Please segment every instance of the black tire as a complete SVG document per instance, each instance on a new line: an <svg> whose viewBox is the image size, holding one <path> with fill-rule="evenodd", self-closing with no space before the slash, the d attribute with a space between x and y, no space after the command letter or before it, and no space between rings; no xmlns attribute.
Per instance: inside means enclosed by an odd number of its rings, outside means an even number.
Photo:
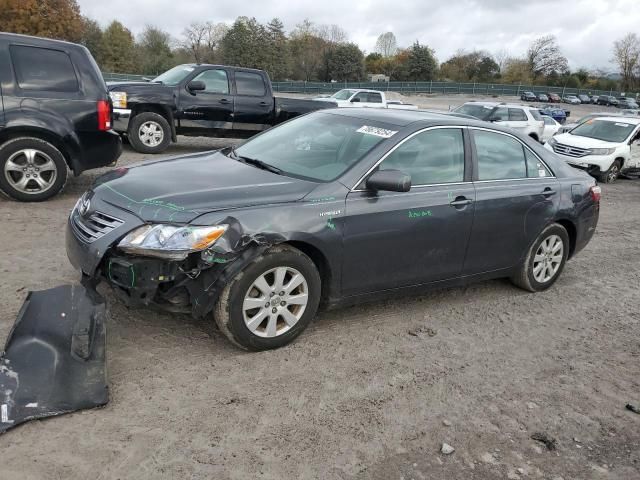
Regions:
<svg viewBox="0 0 640 480"><path fill-rule="evenodd" d="M598 179L603 183L613 183L621 176L621 171L622 163L620 159L616 159L607 171L603 172L598 175Z"/></svg>
<svg viewBox="0 0 640 480"><path fill-rule="evenodd" d="M511 280L515 285L525 290L532 292L537 292L545 290L552 286L557 280L561 274L567 261L570 245L568 233L563 226L554 223L546 227L536 239L530 248L524 260ZM534 275L534 262L536 254L544 241L553 236L557 236L561 239L563 247L562 254L562 258L558 268L548 281L539 282Z"/></svg>
<svg viewBox="0 0 640 480"><path fill-rule="evenodd" d="M54 145L40 138L24 136L10 140L0 146L0 190L6 195L16 200L26 202L37 202L46 200L58 194L63 188L67 179L67 166L64 156ZM14 168L23 166L23 170L8 170L10 161ZM27 156L27 151L35 153L30 160ZM19 181L26 180L24 187L19 187ZM40 182L44 181L48 185L44 188ZM26 179L29 174L30 181Z"/></svg>
<svg viewBox="0 0 640 480"><path fill-rule="evenodd" d="M162 115L152 112L141 112L133 117L130 121L127 134L130 143L134 150L141 153L156 154L165 151L171 143L171 129L169 123ZM145 143L141 129L145 125L152 125L161 136L157 144L153 145Z"/></svg>
<svg viewBox="0 0 640 480"><path fill-rule="evenodd" d="M231 280L222 292L214 310L214 318L218 326L231 342L243 349L257 351L278 348L289 343L299 335L309 324L317 312L321 293L321 279L317 269L312 261L308 256L296 249L284 245L271 248L256 258ZM274 337L264 337L254 333L249 329L244 320L243 307L245 296L250 290L257 279L264 274L277 267L286 267L295 269L303 276L307 283L307 304L298 321L288 330ZM280 326L286 328L282 317L277 317ZM267 297L278 303L278 292L275 297ZM261 325L269 323L269 318L265 318ZM265 325L263 332L267 329Z"/></svg>

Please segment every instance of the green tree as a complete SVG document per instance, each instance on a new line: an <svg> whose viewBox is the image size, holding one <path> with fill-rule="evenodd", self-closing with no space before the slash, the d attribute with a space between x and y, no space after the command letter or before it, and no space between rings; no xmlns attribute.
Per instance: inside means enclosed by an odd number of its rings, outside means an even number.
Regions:
<svg viewBox="0 0 640 480"><path fill-rule="evenodd" d="M0 31L32 35L77 42L81 40L83 23L79 7L76 0L0 0Z"/></svg>
<svg viewBox="0 0 640 480"><path fill-rule="evenodd" d="M155 76L171 68L174 64L173 54L170 47L171 37L167 32L153 26L147 25L138 40L138 55L140 62L140 71L145 74L150 74Z"/></svg>
<svg viewBox="0 0 640 480"><path fill-rule="evenodd" d="M108 72L125 73L135 73L140 70L136 62L136 52L134 39L130 31L117 21L113 21L105 30L103 34L103 58L102 69Z"/></svg>
<svg viewBox="0 0 640 480"><path fill-rule="evenodd" d="M294 79L309 81L316 78L324 57L323 52L325 41L319 36L315 27L311 21L305 19L301 24L297 25L291 34L289 44L291 56L292 75Z"/></svg>
<svg viewBox="0 0 640 480"><path fill-rule="evenodd" d="M290 70L290 56L288 40L285 32L283 23L278 18L274 18L266 26L268 42L265 47L267 50L267 64L266 69L272 80L283 80L288 78Z"/></svg>
<svg viewBox="0 0 640 480"><path fill-rule="evenodd" d="M328 73L331 80L342 81L360 81L365 77L364 66L364 57L363 53L356 44L350 43L336 45L328 54Z"/></svg>
<svg viewBox="0 0 640 480"><path fill-rule="evenodd" d="M254 18L242 17L238 17L232 26L223 37L221 42L223 62L227 64L252 68L260 68L264 69L268 64L269 52L265 47L268 43L268 36L266 28L262 25Z"/></svg>
<svg viewBox="0 0 640 480"><path fill-rule="evenodd" d="M83 23L82 34L80 39L80 43L87 47L92 54L98 64L101 65L103 61L103 31L96 21L87 17L82 18Z"/></svg>
<svg viewBox="0 0 640 480"><path fill-rule="evenodd" d="M425 81L434 79L437 72L438 66L434 51L427 46L423 46L417 40L408 50L408 57L407 66L408 80L421 80Z"/></svg>
<svg viewBox="0 0 640 480"><path fill-rule="evenodd" d="M378 74L383 72L383 56L379 53L376 52L368 54L365 58L365 68L367 73Z"/></svg>

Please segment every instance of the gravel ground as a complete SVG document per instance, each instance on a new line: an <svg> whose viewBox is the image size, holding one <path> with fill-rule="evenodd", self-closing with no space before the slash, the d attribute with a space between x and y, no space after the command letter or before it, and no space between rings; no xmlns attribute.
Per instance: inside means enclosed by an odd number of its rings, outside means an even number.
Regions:
<svg viewBox="0 0 640 480"><path fill-rule="evenodd" d="M529 295L503 280L323 313L295 343L276 351L249 354L232 347L209 319L198 321L186 316L127 309L108 294L108 364L111 400L105 408L27 423L0 437L3 460L1 479L246 479L250 478L391 479L640 479L640 416L624 409L628 401L640 402L640 314L638 308L640 224L640 180L623 180L603 188L601 220L592 243L567 266L557 284L547 292ZM4 245L0 263L0 336L7 335L27 292L76 281L78 276L66 259L62 234L67 213L100 170L70 180L63 194L43 204L21 204L0 199L0 244ZM212 148L230 142L183 138L167 154L177 154ZM538 431L557 439L557 450L550 451L530 436ZM145 157L126 148L120 163L125 165ZM439 453L444 441L456 449L450 456Z"/></svg>

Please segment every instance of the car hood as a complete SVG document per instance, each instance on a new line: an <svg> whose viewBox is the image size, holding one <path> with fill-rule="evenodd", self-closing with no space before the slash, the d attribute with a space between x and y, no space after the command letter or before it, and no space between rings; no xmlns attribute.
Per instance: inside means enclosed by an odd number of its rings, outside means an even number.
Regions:
<svg viewBox="0 0 640 480"><path fill-rule="evenodd" d="M234 160L219 152L205 152L197 154L150 162L114 170L98 178L92 188L92 198L135 214L144 221L186 223L205 213L228 209L295 201L312 191L318 184L272 173Z"/></svg>
<svg viewBox="0 0 640 480"><path fill-rule="evenodd" d="M578 136L568 133L562 133L564 134L557 135L553 138L558 142L567 145L582 148L613 148L619 146L619 143L609 142L604 141L587 137Z"/></svg>

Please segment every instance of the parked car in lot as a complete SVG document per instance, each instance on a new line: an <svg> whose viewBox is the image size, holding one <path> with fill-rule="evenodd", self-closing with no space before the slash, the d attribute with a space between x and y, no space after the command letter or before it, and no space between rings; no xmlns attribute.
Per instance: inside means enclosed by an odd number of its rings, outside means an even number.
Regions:
<svg viewBox="0 0 640 480"><path fill-rule="evenodd" d="M549 103L561 103L562 101L561 97L558 94L554 93L548 93Z"/></svg>
<svg viewBox="0 0 640 480"><path fill-rule="evenodd" d="M576 104L581 104L581 102L579 98L574 95L567 95L563 97L563 102L566 103L575 105Z"/></svg>
<svg viewBox="0 0 640 480"><path fill-rule="evenodd" d="M544 128L543 133L541 139L541 143L545 143L547 141L559 131L562 126L554 119L551 116L545 115L542 116L544 123Z"/></svg>
<svg viewBox="0 0 640 480"><path fill-rule="evenodd" d="M533 92L527 91L521 93L520 97L522 101L537 101L538 99L536 95Z"/></svg>
<svg viewBox="0 0 640 480"><path fill-rule="evenodd" d="M315 101L326 102L331 102L335 104L339 107L348 107L355 108L359 107L380 108L412 110L418 110L417 106L404 103L400 101L388 99L385 92L375 90L359 89L343 89L328 97L320 97L314 98Z"/></svg>
<svg viewBox="0 0 640 480"><path fill-rule="evenodd" d="M624 109L620 112L624 115L636 116L640 116L640 109Z"/></svg>
<svg viewBox="0 0 640 480"><path fill-rule="evenodd" d="M539 93L537 96L537 101L542 102L549 102L549 97L544 93Z"/></svg>
<svg viewBox="0 0 640 480"><path fill-rule="evenodd" d="M114 105L114 129L127 137L131 145L136 151L144 153L161 153L173 142L177 142L177 135L243 138L247 138L265 129L301 114L320 109L335 107L335 103L321 103L310 100L278 97L274 97L270 80L266 72L260 70L219 65L197 64L187 64L175 67L160 75L150 82L108 82L109 89Z"/></svg>
<svg viewBox="0 0 640 480"><path fill-rule="evenodd" d="M617 108L626 109L639 109L640 107L633 98L621 98L616 106Z"/></svg>
<svg viewBox="0 0 640 480"><path fill-rule="evenodd" d="M67 227L67 253L72 264L86 275L86 283L106 282L130 306L150 306L214 317L221 331L235 344L252 351L279 347L293 340L307 327L320 306L337 306L505 276L527 291L547 290L558 278L567 262L590 241L598 222L600 189L588 175L571 168L531 139L499 126L444 114L430 114L418 111L381 111L367 108L326 110L305 115L258 135L241 146L170 159L115 170L98 179L72 210ZM93 222L97 218L109 226L98 229Z"/></svg>
<svg viewBox="0 0 640 480"><path fill-rule="evenodd" d="M538 141L542 138L544 127L544 122L537 108L525 106L518 104L511 104L492 102L477 102L468 102L453 110L453 112L468 115L485 121L494 123L511 128Z"/></svg>
<svg viewBox="0 0 640 480"><path fill-rule="evenodd" d="M547 149L552 151L572 166L586 171L605 183L615 182L619 175L640 175L640 122L640 118L607 116L587 120L569 132L552 137L545 145Z"/></svg>
<svg viewBox="0 0 640 480"><path fill-rule="evenodd" d="M592 95L591 98L591 102L589 103L593 104L597 104L597 103L599 96L597 95Z"/></svg>
<svg viewBox="0 0 640 480"><path fill-rule="evenodd" d="M102 75L88 50L82 46L66 42L12 34L0 33L0 164L0 190L11 198L21 201L43 201L59 193L67 181L68 169L76 176L86 170L115 164L123 148L119 136L111 130L112 108Z"/></svg>
<svg viewBox="0 0 640 480"><path fill-rule="evenodd" d="M577 95L577 97L580 101L580 103L584 104L588 104L591 103L591 98L586 94L581 94Z"/></svg>
<svg viewBox="0 0 640 480"><path fill-rule="evenodd" d="M558 133L563 133L567 132L571 130L577 126L587 121L598 117L615 116L623 116L624 114L623 112L617 113L619 112L596 112L585 115L579 119L575 122L571 123L566 123L562 125Z"/></svg>
<svg viewBox="0 0 640 480"><path fill-rule="evenodd" d="M549 105L544 107L539 110L542 115L550 116L556 121L561 124L565 124L568 116L567 111L562 108Z"/></svg>
<svg viewBox="0 0 640 480"><path fill-rule="evenodd" d="M599 96L596 103L599 105L613 106L617 106L619 102L618 99L613 96L604 95L600 95L602 96Z"/></svg>

